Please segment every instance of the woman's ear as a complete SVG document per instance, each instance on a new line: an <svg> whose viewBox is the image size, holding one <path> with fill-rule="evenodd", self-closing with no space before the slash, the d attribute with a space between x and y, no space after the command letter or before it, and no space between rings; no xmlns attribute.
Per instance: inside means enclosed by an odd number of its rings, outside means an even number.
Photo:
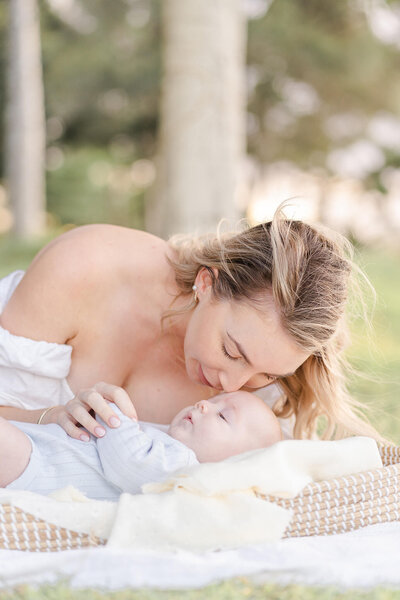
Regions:
<svg viewBox="0 0 400 600"><path fill-rule="evenodd" d="M197 288L197 292L199 297L206 293L211 292L213 283L218 277L218 271L216 268L210 269L202 267L197 274L195 281L195 284Z"/></svg>

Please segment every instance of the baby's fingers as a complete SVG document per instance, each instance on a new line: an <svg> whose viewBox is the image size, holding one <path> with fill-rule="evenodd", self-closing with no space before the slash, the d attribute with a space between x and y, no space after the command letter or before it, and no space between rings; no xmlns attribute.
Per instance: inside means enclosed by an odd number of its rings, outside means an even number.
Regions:
<svg viewBox="0 0 400 600"><path fill-rule="evenodd" d="M94 387L104 398L116 404L123 414L135 420L138 420L136 410L130 397L124 389L115 385L102 382L96 384ZM109 423L109 419L102 419Z"/></svg>

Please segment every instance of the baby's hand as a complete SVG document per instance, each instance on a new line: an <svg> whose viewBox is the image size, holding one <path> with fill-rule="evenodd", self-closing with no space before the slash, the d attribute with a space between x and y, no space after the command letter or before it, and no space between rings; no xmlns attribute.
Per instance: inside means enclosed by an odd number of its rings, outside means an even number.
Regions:
<svg viewBox="0 0 400 600"><path fill-rule="evenodd" d="M116 404L123 414L137 421L137 414L134 406L128 394L123 388L110 384L100 382L88 389L82 390L71 400L64 406L62 411L57 411L57 423L72 437L83 441L87 441L91 438L78 425L82 425L85 429L96 437L101 437L105 435L106 431L89 412L93 410L106 423L113 428L117 427L121 424L119 419L112 409L112 403Z"/></svg>

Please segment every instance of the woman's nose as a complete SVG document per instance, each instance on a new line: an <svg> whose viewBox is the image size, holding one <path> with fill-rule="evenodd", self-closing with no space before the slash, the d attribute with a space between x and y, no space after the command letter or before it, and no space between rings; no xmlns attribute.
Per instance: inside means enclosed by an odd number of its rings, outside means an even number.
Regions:
<svg viewBox="0 0 400 600"><path fill-rule="evenodd" d="M230 393L238 390L246 384L247 378L246 376L241 376L237 374L233 373L220 373L220 380L222 388L224 393Z"/></svg>

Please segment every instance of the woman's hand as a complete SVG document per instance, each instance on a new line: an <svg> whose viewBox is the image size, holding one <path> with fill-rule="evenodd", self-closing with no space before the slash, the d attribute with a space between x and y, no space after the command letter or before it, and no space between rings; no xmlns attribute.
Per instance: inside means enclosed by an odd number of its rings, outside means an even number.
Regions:
<svg viewBox="0 0 400 600"><path fill-rule="evenodd" d="M113 428L117 427L121 424L119 419L112 409L112 403L116 404L123 414L137 421L137 414L134 406L128 394L123 388L110 384L101 382L96 384L91 388L82 390L71 400L64 406L58 406L51 410L44 418L43 423L55 423L59 425L73 438L83 441L89 441L89 436L79 425L84 427L85 429L96 437L101 437L105 435L106 431L89 412L93 410L106 424Z"/></svg>

